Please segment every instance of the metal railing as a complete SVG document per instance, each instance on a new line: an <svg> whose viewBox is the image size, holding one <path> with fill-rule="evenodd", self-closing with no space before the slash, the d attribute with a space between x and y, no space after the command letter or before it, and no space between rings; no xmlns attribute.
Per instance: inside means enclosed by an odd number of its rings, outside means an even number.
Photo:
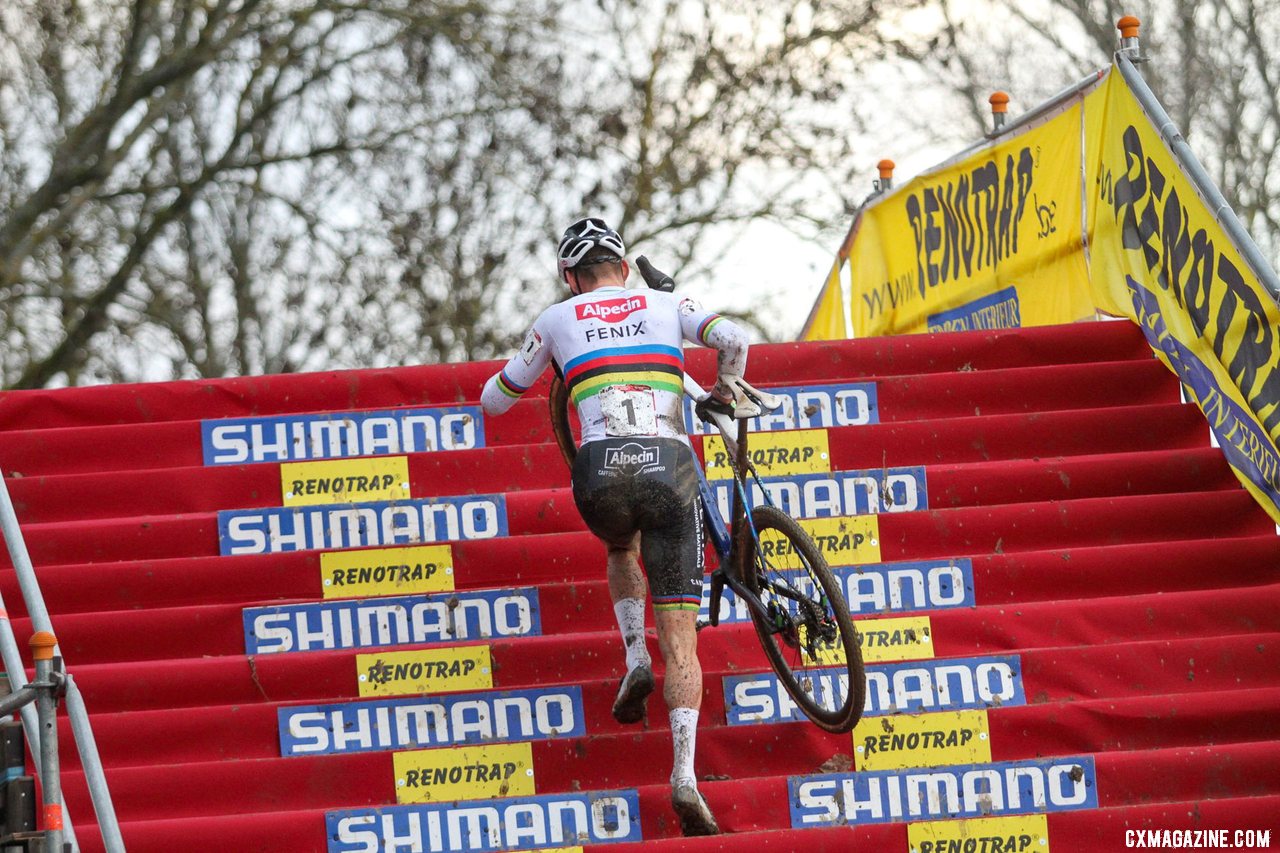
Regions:
<svg viewBox="0 0 1280 853"><path fill-rule="evenodd" d="M71 673L62 674L67 712L105 848L108 853L124 853L125 848L83 699ZM59 656L51 622L2 472L0 472L0 526L34 630L48 634L53 643L49 648L49 662ZM11 693L18 694L30 686L26 681L25 670L2 597L0 597L0 654L9 677ZM53 750L56 765L56 725L43 728L37 709L26 703L19 709L32 756L45 756L47 748ZM63 804L56 778L52 780L54 799L49 801L50 780L42 778L46 802L57 807L54 811L45 810L46 820L54 816L65 828L65 840L70 843L73 851L79 851L72 821ZM36 659L36 684L41 681L41 662Z"/></svg>
<svg viewBox="0 0 1280 853"><path fill-rule="evenodd" d="M65 693L66 682L60 659L53 654L58 642L49 632L39 631L32 636L30 642L35 669L35 679L24 687L0 698L0 715L5 717L34 705L40 738L40 752L38 758L38 775L41 780L43 831L35 832L33 816L24 815L21 821L30 823L19 832L7 832L0 840L7 850L20 844L25 848L33 839L43 842L41 849L47 853L63 853L64 820L62 811L56 711L58 699ZM9 827L13 824L12 816L7 814ZM7 802L7 808L15 805Z"/></svg>

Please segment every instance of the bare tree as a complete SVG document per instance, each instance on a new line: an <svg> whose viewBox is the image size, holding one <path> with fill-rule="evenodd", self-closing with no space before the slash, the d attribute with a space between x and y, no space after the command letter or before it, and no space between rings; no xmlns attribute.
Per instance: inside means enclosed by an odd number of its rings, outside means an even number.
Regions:
<svg viewBox="0 0 1280 853"><path fill-rule="evenodd" d="M708 279L735 231L764 218L833 241L875 155L852 144L867 118L863 64L885 59L880 24L915 4L754 0L494 0L15 0L0 9L0 376L10 386L242 374L486 357L502 354L537 309L563 294L553 278L555 233L584 212L610 216L637 251L650 251L689 284Z"/></svg>
<svg viewBox="0 0 1280 853"><path fill-rule="evenodd" d="M365 297L352 284L378 289L382 282L354 277L365 242L387 210L367 191L365 177L391 162L409 169L403 143L424 127L491 119L519 97L491 98L461 115L451 96L481 79L500 94L508 81L534 86L530 62L497 39L517 26L532 37L553 18L555 8L526 4L424 3L407 0L304 2L139 0L111 4L28 0L0 11L0 141L0 319L5 337L4 378L16 387L95 380L277 371L326 366L341 352Z"/></svg>

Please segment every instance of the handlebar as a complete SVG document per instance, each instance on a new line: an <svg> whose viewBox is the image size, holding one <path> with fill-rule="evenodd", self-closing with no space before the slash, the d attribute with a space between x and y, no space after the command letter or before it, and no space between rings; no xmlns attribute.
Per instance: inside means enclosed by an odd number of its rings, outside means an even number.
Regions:
<svg viewBox="0 0 1280 853"><path fill-rule="evenodd" d="M734 431L732 424L733 419L746 419L759 416L764 411L774 411L782 405L782 399L755 388L739 377L729 383L733 392L733 418L724 413L699 409L699 416L716 426L730 448L737 444L731 436ZM675 282L672 277L660 271L642 254L636 257L636 266L648 286L653 289L669 293L674 291ZM684 378L684 390L696 401L701 402L711 396L686 374Z"/></svg>
<svg viewBox="0 0 1280 853"><path fill-rule="evenodd" d="M735 380L735 403L732 415L706 407L698 407L697 412L703 420L716 426L731 453L736 453L736 441L733 436L735 432L733 420L744 420L761 415L765 411L773 411L779 408L783 402L782 398L757 389L743 380ZM711 395L685 373L684 380L684 392L700 404L708 399Z"/></svg>

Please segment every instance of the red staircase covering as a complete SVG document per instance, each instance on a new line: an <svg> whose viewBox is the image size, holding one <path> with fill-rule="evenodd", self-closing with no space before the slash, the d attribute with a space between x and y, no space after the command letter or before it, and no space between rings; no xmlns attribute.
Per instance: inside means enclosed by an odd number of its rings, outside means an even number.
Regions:
<svg viewBox="0 0 1280 853"><path fill-rule="evenodd" d="M832 479L847 484L839 512L872 516L876 553L841 566L868 658L868 715L853 735L830 735L791 715L747 624L733 620L700 635L706 685L696 767L726 836L681 840L667 801L671 741L659 692L643 725L620 727L608 712L623 663L597 543L583 529L546 422L545 382L503 419L482 417L475 401L493 363L0 394L0 458L66 658L88 704L129 850L327 851L557 848L731 850L1114 850L1152 831L1200 831L1237 842L1280 839L1280 542L1275 525L1236 483L1199 416L1129 324L1105 324L754 347L752 381L811 394L796 405L805 426L825 428ZM288 551L247 553L232 524L267 530L297 471L275 461L217 463L205 433L226 419L392 416L412 407L437 425L445 412L469 448L407 452L402 475L414 502L453 497L458 517L482 505L502 521L502 535L444 524L429 580L336 590L334 559L387 560L364 532L340 542L375 548L366 555L284 536ZM85 851L101 850L79 764L64 725L64 790ZM449 765L499 767L498 780L442 787L417 773ZM19 639L31 631L6 557L0 582ZM396 666L419 676L426 660L437 665L435 682L386 680ZM842 418L822 420L837 386L853 397ZM689 372L706 379L710 352L690 351ZM309 651L278 651L284 631ZM830 502L804 498L814 515L830 514Z"/></svg>

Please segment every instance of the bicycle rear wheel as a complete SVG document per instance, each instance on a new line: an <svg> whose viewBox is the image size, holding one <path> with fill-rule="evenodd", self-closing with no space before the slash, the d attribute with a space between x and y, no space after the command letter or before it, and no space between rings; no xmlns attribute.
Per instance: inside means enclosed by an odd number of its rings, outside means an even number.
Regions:
<svg viewBox="0 0 1280 853"><path fill-rule="evenodd" d="M814 723L826 731L841 733L850 731L861 718L865 702L865 671L857 638L843 592L811 536L792 518L772 505L754 508L751 519L762 544L760 549L749 533L740 540L740 579L763 601L769 612L767 620L752 609L752 619L766 655L793 700ZM847 686L839 684L847 676Z"/></svg>
<svg viewBox="0 0 1280 853"><path fill-rule="evenodd" d="M567 387L558 375L552 379L548 397L549 411L553 434L568 467L572 470L578 447L571 425L569 409L569 396Z"/></svg>

